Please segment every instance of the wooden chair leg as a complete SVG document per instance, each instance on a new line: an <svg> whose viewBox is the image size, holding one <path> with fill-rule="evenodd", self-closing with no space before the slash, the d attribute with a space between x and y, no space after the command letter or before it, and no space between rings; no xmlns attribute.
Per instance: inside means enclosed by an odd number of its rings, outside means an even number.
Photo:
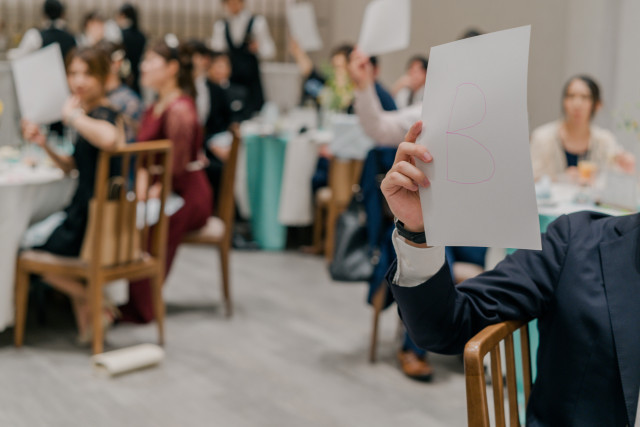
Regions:
<svg viewBox="0 0 640 427"><path fill-rule="evenodd" d="M338 210L337 206L333 203L331 203L328 209L326 219L326 224L325 231L326 229L325 246L325 259L329 264L333 259L333 255L335 244L335 239L336 223L338 216Z"/></svg>
<svg viewBox="0 0 640 427"><path fill-rule="evenodd" d="M377 359L377 345L378 339L379 319L386 299L387 291L387 287L385 283L382 283L379 288L374 295L372 299L372 303L374 311L373 320L372 333L370 345L369 359L370 363L375 363Z"/></svg>
<svg viewBox="0 0 640 427"><path fill-rule="evenodd" d="M156 276L151 279L152 293L154 313L155 318L157 323L158 331L159 338L158 339L159 345L164 345L165 341L165 331L164 326L165 310L165 306L163 298L162 290L163 286L163 280L162 276Z"/></svg>
<svg viewBox="0 0 640 427"><path fill-rule="evenodd" d="M230 246L219 247L220 259L220 263L222 275L222 287L224 299L226 315L228 317L232 317L233 310L231 298L230 285Z"/></svg>
<svg viewBox="0 0 640 427"><path fill-rule="evenodd" d="M321 254L323 246L322 242L323 220L323 216L324 210L321 204L318 203L315 210L315 215L313 229L313 243L312 243L314 250L316 250Z"/></svg>
<svg viewBox="0 0 640 427"><path fill-rule="evenodd" d="M15 302L15 318L14 343L16 347L20 347L23 345L26 323L26 318L28 306L29 280L29 274L18 267L16 271Z"/></svg>
<svg viewBox="0 0 640 427"><path fill-rule="evenodd" d="M92 351L94 355L104 352L104 328L103 324L104 320L103 305L103 291L100 280L94 277L89 279L88 284L89 300L91 316L91 325L93 332Z"/></svg>

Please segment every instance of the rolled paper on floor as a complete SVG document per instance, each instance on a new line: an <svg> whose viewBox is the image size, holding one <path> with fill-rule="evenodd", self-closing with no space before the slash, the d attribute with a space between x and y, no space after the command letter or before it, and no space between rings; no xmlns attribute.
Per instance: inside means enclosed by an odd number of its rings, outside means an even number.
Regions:
<svg viewBox="0 0 640 427"><path fill-rule="evenodd" d="M163 361L164 357L164 350L159 346L152 344L143 344L135 346L98 354L92 357L92 362L95 369L99 375L112 377L137 370L148 368L156 365Z"/></svg>

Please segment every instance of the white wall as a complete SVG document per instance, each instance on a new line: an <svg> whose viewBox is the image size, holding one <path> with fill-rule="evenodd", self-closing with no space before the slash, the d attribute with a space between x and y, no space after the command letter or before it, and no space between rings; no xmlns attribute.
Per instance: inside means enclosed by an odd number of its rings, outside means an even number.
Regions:
<svg viewBox="0 0 640 427"><path fill-rule="evenodd" d="M602 84L605 107L598 117L597 123L613 129L614 121L611 113L624 102L640 102L640 86L637 82L640 75L640 55L637 47L640 40L640 27L636 24L640 13L640 0L539 0L535 1L517 0L412 0L412 44L407 51L381 56L382 72L381 79L388 87L401 74L409 57L414 54L427 54L430 47L458 39L468 27L476 27L486 33L528 24L532 24L532 35L529 72L529 105L530 125L532 129L548 121L558 118L561 113L561 91L566 79L576 73L590 74ZM346 41L356 42L359 34L361 19L368 0L334 1L331 38L329 45Z"/></svg>
<svg viewBox="0 0 640 427"><path fill-rule="evenodd" d="M612 111L621 110L628 110L640 123L640 26L638 22L640 15L640 0L621 0L618 25L618 35L616 47L616 60L613 75L613 92L611 97ZM615 127L613 129L621 142L629 149L635 152L637 157L640 158L640 140L636 136Z"/></svg>

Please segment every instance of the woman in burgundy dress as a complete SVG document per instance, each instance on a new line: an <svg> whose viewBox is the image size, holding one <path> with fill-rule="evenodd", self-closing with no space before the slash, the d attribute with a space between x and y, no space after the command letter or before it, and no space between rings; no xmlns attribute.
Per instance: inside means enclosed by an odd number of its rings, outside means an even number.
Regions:
<svg viewBox="0 0 640 427"><path fill-rule="evenodd" d="M166 275L169 272L179 244L186 233L203 227L211 214L212 200L212 191L204 171L190 168L191 163L197 162L202 145L202 134L193 97L195 92L192 75L192 66L190 57L182 52L177 43L170 45L164 40L155 44L146 54L141 66L141 84L153 90L158 94L156 102L145 111L140 124L137 141L145 141L168 139L173 143L172 191L184 199L184 205L170 217L166 266ZM129 302L121 308L123 321L145 323L154 320L150 282L146 280L129 284ZM160 189L153 186L149 189L149 198L160 194Z"/></svg>

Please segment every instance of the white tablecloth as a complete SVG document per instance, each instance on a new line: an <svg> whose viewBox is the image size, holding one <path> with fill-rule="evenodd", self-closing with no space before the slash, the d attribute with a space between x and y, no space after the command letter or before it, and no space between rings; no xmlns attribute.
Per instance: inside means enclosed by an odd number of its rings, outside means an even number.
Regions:
<svg viewBox="0 0 640 427"><path fill-rule="evenodd" d="M593 190L586 188L582 188L576 185L560 183L553 183L550 188L550 197L546 199L538 199L538 214L550 217L558 217L564 214L568 214L586 210L591 211L599 212L614 216L623 215L629 213L622 210L598 206L592 203L579 203L575 201L581 198L577 196L584 191L587 197L592 196Z"/></svg>
<svg viewBox="0 0 640 427"><path fill-rule="evenodd" d="M50 214L64 208L69 202L75 187L75 181L70 178L65 178L60 171L48 168L24 168L15 166L0 174L0 241L0 331L13 324L14 312L14 285L16 257L21 237L30 224L46 217Z"/></svg>
<svg viewBox="0 0 640 427"><path fill-rule="evenodd" d="M331 133L316 130L317 124L317 114L315 110L303 109L289 111L288 115L281 119L279 126L258 121L243 123L242 132L244 136L255 134L266 135L275 133L277 128L280 135L287 140L280 200L279 215L280 223L287 226L306 226L313 223L313 207L311 189L311 180L315 170L318 157L318 144L330 142L331 138ZM239 155L234 192L238 208L242 216L249 218L251 214L248 200L246 152L241 148ZM302 128L307 128L307 132L300 133Z"/></svg>

